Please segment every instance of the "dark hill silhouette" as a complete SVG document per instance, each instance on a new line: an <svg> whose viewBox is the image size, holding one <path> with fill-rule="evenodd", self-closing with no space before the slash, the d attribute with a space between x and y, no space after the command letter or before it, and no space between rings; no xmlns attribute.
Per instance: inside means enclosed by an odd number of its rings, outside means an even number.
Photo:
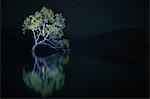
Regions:
<svg viewBox="0 0 150 99"><path fill-rule="evenodd" d="M143 30L135 29L131 28L127 28L125 29L112 31L112 32L105 33L102 35L97 36L90 39L82 39L77 41L73 41L74 44L71 44L76 48L77 48L89 50L93 50L93 54L98 56L102 57L102 58L114 63L124 63L122 64L131 63L138 63L136 64L142 63L146 63L148 60L148 32L147 32Z"/></svg>
<svg viewBox="0 0 150 99"><path fill-rule="evenodd" d="M124 30L115 31L108 33L105 34L96 38L94 38L94 43L98 42L98 47L97 47L99 52L101 53L103 57L113 62L117 63L121 62L122 63L145 63L147 62L148 54L148 36L146 32L146 31L139 30L135 29L122 29Z"/></svg>

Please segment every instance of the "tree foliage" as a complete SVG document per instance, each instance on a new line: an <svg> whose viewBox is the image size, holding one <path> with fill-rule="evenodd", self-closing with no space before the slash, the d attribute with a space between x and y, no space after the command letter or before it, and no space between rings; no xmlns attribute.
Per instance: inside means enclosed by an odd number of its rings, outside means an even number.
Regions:
<svg viewBox="0 0 150 99"><path fill-rule="evenodd" d="M52 10L45 7L41 7L43 8L41 10L36 12L32 15L29 15L24 21L22 26L22 30L25 35L26 30L31 30L33 34L35 43L35 48L36 46L37 45L43 43L43 44L48 45L55 49L64 49L66 46L68 50L69 48L69 40L63 39L61 39L64 34L62 30L65 28L65 17L64 19L61 13L59 15L58 13L54 14L54 12ZM41 35L44 39L41 40L40 37ZM49 43L46 43L47 40ZM52 44L49 44L50 42Z"/></svg>

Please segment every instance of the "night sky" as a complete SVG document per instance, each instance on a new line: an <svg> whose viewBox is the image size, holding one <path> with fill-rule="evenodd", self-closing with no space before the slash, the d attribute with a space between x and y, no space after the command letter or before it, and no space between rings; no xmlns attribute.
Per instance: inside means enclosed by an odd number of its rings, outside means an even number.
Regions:
<svg viewBox="0 0 150 99"><path fill-rule="evenodd" d="M145 28L147 13L147 5L146 0L72 0L21 0L5 0L3 1L2 2L2 18L3 18L2 22L3 22L2 26L4 27L8 27L15 28L19 31L20 31L20 27L23 21L28 15L32 14L36 11L41 9L42 6L45 6L49 8L53 9L54 12L62 13L63 15L66 19L66 25L65 32L70 35L77 36L79 35L85 37L89 37L112 31L113 30L121 29L126 28L136 28L143 29Z"/></svg>

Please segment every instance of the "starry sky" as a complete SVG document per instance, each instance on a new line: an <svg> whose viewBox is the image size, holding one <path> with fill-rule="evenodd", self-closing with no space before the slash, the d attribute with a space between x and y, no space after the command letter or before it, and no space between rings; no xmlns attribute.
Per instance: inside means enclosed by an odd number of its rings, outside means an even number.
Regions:
<svg viewBox="0 0 150 99"><path fill-rule="evenodd" d="M16 28L16 30L20 30L22 22L23 22L24 18L38 10L43 6L53 9L53 11L58 13L62 13L63 15L66 19L66 27L64 31L69 35L78 36L90 37L94 36L113 31L114 30L128 28L133 28L144 29L146 25L146 21L147 13L146 11L147 7L147 0L5 0L3 1L2 2L2 26L6 28Z"/></svg>

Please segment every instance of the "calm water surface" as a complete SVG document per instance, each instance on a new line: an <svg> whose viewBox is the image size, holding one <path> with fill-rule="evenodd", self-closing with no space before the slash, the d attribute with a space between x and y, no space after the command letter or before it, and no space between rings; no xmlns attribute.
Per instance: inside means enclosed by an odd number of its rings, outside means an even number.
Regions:
<svg viewBox="0 0 150 99"><path fill-rule="evenodd" d="M146 69L143 65L137 64L127 64L129 65L121 64L113 64L109 61L105 60L95 53L95 51L89 50L79 49L75 49L70 52L69 57L69 62L68 64L63 66L63 74L65 75L64 84L64 85L61 90L54 90L49 94L44 97L134 97L138 95L136 94L140 94L137 96L141 96L146 93L140 93L145 90L146 85L145 84L146 80L145 73ZM2 91L4 97L42 97L40 92L39 91L35 91L35 89L27 87L25 83L23 81L23 68L30 71L33 69L34 59L31 53L25 53L22 57L14 58L7 60L7 62L2 69L2 85L3 93Z"/></svg>

